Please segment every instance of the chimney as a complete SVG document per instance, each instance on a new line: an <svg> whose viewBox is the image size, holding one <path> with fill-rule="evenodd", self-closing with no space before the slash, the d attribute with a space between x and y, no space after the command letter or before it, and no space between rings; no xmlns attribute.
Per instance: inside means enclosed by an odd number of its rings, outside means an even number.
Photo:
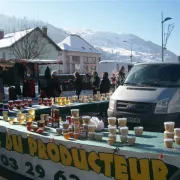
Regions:
<svg viewBox="0 0 180 180"><path fill-rule="evenodd" d="M42 29L43 33L47 36L47 30L48 30L47 26L43 26Z"/></svg>
<svg viewBox="0 0 180 180"><path fill-rule="evenodd" d="M0 29L0 40L4 38L4 30Z"/></svg>

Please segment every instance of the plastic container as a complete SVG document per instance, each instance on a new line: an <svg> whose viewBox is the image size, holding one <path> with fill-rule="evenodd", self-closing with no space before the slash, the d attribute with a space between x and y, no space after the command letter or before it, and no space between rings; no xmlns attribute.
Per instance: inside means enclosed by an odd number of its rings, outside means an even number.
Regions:
<svg viewBox="0 0 180 180"><path fill-rule="evenodd" d="M109 125L113 126L116 125L116 119L117 121L116 117L109 117L108 120Z"/></svg>
<svg viewBox="0 0 180 180"><path fill-rule="evenodd" d="M174 130L175 123L173 122L165 122L164 125L165 130L169 132L173 132Z"/></svg>
<svg viewBox="0 0 180 180"><path fill-rule="evenodd" d="M167 138L165 140L164 138L164 143L166 148L172 148L173 146L173 139Z"/></svg>
<svg viewBox="0 0 180 180"><path fill-rule="evenodd" d="M118 118L118 123L120 127L125 127L127 124L127 119L125 118Z"/></svg>
<svg viewBox="0 0 180 180"><path fill-rule="evenodd" d="M136 136L142 136L143 132L143 129L145 128L138 126L140 127L134 127L134 131Z"/></svg>
<svg viewBox="0 0 180 180"><path fill-rule="evenodd" d="M126 126L127 127L121 127L119 128L121 135L128 135L128 130L130 129Z"/></svg>

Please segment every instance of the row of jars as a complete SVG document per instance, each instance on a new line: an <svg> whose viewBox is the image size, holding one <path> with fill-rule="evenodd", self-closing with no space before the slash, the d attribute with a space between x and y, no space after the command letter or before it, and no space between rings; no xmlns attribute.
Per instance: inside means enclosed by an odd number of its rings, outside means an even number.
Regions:
<svg viewBox="0 0 180 180"><path fill-rule="evenodd" d="M32 105L32 99L25 99L23 100L17 100L13 101L13 100L8 101L8 103L7 104L3 104L3 108L4 110L8 110L8 109L12 111L15 107L18 109L20 109L28 106L29 107L33 106Z"/></svg>
<svg viewBox="0 0 180 180"><path fill-rule="evenodd" d="M135 143L136 137L134 137L137 136L142 136L143 132L143 129L145 128L138 126L139 127L134 127L134 129L135 136L133 136L130 136L129 138L128 134L129 128L127 126L127 119L125 118L118 118L118 119L115 117L109 117L108 120L109 126L108 124L109 137L108 142L112 144L114 141L115 143L116 138L117 128L116 124L118 121L119 129L118 127L119 131L119 134L121 134L121 138L124 143L128 141L131 145Z"/></svg>
<svg viewBox="0 0 180 180"><path fill-rule="evenodd" d="M11 124L17 123L21 124L21 125L25 123L25 121L28 122L32 122L35 118L35 110L33 109L29 109L28 112L28 114L24 113L21 112L23 111L18 111L17 113L17 117L8 117L8 111L4 111L2 112L3 116L3 120L7 121Z"/></svg>

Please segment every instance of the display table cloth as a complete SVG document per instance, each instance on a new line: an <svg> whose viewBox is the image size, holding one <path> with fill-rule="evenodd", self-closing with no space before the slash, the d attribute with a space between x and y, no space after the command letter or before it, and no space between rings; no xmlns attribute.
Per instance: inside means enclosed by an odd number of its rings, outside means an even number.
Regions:
<svg viewBox="0 0 180 180"><path fill-rule="evenodd" d="M180 167L180 146L175 145L173 149L168 149L164 147L163 138L163 134L161 133L144 132L143 137L137 137L135 145L129 146L120 142L119 134L117 137L117 142L112 146L107 145L108 132L104 130L104 136L102 141L88 140L84 139L80 140L65 140L63 136L56 135L55 129L48 128L44 135L41 135L27 131L25 126L16 125L12 125L2 120L0 122L0 165L12 171L16 172L33 179L54 180L108 180L112 179L131 180L169 180L172 176L174 174L178 172ZM130 131L129 135L133 135L133 131Z"/></svg>

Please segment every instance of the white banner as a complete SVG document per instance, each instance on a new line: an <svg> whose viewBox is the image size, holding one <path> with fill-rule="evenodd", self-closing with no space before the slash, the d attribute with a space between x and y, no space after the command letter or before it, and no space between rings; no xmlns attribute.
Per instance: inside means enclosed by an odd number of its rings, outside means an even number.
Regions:
<svg viewBox="0 0 180 180"><path fill-rule="evenodd" d="M0 153L0 165L10 170L33 179L42 180L108 180L112 179L121 180L169 180L170 177L180 169L180 156L163 155L162 159L159 159L159 154L147 153L141 153L119 150L115 151L111 148L104 148L99 146L85 145L71 141L58 141L56 139L51 139L47 137L34 134L28 134L24 132L17 131L0 126L0 140L1 144Z"/></svg>

